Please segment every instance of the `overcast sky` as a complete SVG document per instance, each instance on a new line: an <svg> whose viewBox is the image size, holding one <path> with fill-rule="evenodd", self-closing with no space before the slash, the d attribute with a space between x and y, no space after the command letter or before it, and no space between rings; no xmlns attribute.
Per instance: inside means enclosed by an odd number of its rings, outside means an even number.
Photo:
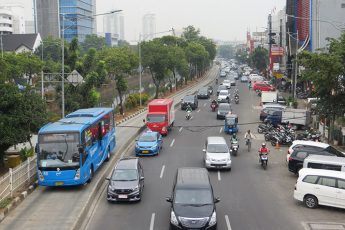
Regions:
<svg viewBox="0 0 345 230"><path fill-rule="evenodd" d="M201 30L202 34L211 38L225 40L245 40L247 28L251 31L264 30L260 27L267 27L267 16L275 7L278 11L284 7L286 0L97 0L97 13L109 11L111 9L122 9L125 17L125 38L130 41L137 40L142 27L142 16L147 13L154 13L156 16L156 31L166 31L173 27L178 30L189 25L193 25ZM104 26L98 26L98 31L102 31Z"/></svg>
<svg viewBox="0 0 345 230"><path fill-rule="evenodd" d="M225 40L245 40L247 28L251 31L261 30L267 26L267 16L275 7L277 11L284 7L286 0L96 0L97 4L97 13L102 13L107 12L113 9L121 9L125 18L125 39L129 41L133 41L137 40L142 28L142 16L147 13L154 13L156 16L156 32L174 29L179 30L189 25L193 25L201 30L202 34L211 38ZM17 2L24 5L27 8L25 17L28 18L32 17L32 4L33 0L0 0L0 4L4 2ZM97 17L98 32L103 32L102 17Z"/></svg>

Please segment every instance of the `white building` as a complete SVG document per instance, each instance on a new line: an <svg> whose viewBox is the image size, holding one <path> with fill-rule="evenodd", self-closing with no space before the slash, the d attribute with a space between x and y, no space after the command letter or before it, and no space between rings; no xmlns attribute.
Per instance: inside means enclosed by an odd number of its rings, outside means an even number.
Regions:
<svg viewBox="0 0 345 230"><path fill-rule="evenodd" d="M18 34L22 34L26 33L25 28L25 19L24 17L25 13L25 9L22 5L14 3L11 4L9 3L5 4L1 4L0 9L7 10L7 14L9 14L11 15L12 25L12 29L13 27L12 33Z"/></svg>
<svg viewBox="0 0 345 230"><path fill-rule="evenodd" d="M109 33L116 37L120 40L125 40L124 35L124 18L123 14L119 13L115 14L113 14L105 15L103 18L103 30L105 34Z"/></svg>
<svg viewBox="0 0 345 230"><path fill-rule="evenodd" d="M0 7L0 34L12 34L13 32L13 14L11 10L2 7L1 9Z"/></svg>
<svg viewBox="0 0 345 230"><path fill-rule="evenodd" d="M150 40L154 38L156 36L154 35L156 32L156 21L155 14L154 14L148 13L150 14L146 14L143 16L142 25L142 32L143 40Z"/></svg>

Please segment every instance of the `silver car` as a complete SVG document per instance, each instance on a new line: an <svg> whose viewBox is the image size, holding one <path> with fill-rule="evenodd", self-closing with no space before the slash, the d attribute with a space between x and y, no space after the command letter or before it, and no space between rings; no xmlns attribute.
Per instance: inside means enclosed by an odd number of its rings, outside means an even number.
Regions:
<svg viewBox="0 0 345 230"><path fill-rule="evenodd" d="M229 148L224 138L225 137L216 136L212 137L208 137L205 143L205 149L202 150L205 154L204 160L206 169L207 168L226 169L231 170L231 157L230 153Z"/></svg>

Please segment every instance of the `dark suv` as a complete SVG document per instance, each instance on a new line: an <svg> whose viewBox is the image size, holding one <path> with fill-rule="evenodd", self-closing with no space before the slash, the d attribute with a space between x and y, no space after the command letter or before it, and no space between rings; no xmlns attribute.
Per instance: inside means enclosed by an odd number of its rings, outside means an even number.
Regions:
<svg viewBox="0 0 345 230"><path fill-rule="evenodd" d="M186 229L213 230L217 229L216 207L215 203L219 202L219 198L214 198L212 187L207 170L204 168L179 168L175 178L171 197L166 198L171 204L170 229L174 230L179 229Z"/></svg>
<svg viewBox="0 0 345 230"><path fill-rule="evenodd" d="M121 158L118 162L113 170L110 178L106 178L109 182L107 192L107 201L140 201L144 185L144 176L142 167L140 163L139 158Z"/></svg>
<svg viewBox="0 0 345 230"><path fill-rule="evenodd" d="M297 174L300 169L304 167L303 166L304 159L310 155L321 155L330 156L345 157L345 155L340 152L333 147L331 146L324 148L313 146L297 146L293 148L293 151L290 156L288 160L288 167L289 171L294 173Z"/></svg>
<svg viewBox="0 0 345 230"><path fill-rule="evenodd" d="M198 91L197 96L198 99L208 99L210 98L210 94L208 88L206 87L202 87L204 88L200 88Z"/></svg>
<svg viewBox="0 0 345 230"><path fill-rule="evenodd" d="M182 100L181 105L181 109L184 110L186 109L189 104L194 111L198 106L198 100L196 95L186 95Z"/></svg>

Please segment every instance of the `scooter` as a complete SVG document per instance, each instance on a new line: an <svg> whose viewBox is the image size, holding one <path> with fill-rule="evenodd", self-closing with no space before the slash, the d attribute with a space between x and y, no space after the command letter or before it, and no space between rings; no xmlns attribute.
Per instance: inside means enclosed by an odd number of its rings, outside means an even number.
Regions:
<svg viewBox="0 0 345 230"><path fill-rule="evenodd" d="M239 97L235 97L234 100L236 104L239 104Z"/></svg>
<svg viewBox="0 0 345 230"><path fill-rule="evenodd" d="M238 141L233 141L231 145L231 150L230 148L231 155L237 156L238 150L239 145L238 147Z"/></svg>
<svg viewBox="0 0 345 230"><path fill-rule="evenodd" d="M190 120L191 118L191 112L188 111L186 115L186 120Z"/></svg>
<svg viewBox="0 0 345 230"><path fill-rule="evenodd" d="M214 103L212 103L211 106L212 112L215 112L217 107L218 106Z"/></svg>
<svg viewBox="0 0 345 230"><path fill-rule="evenodd" d="M260 158L261 166L262 166L264 170L266 170L268 161L268 157L267 154L260 154Z"/></svg>

